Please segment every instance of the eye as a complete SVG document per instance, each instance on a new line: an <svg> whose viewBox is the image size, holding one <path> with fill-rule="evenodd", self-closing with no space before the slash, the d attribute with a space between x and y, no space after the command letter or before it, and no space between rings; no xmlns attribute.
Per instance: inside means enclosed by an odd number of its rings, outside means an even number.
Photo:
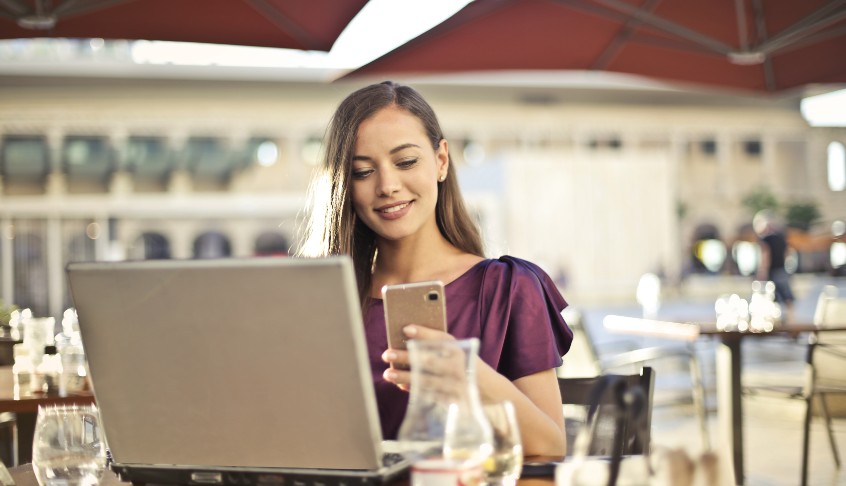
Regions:
<svg viewBox="0 0 846 486"><path fill-rule="evenodd" d="M375 169L368 168L367 169L363 169L353 170L352 175L353 179L363 179L367 177L373 173Z"/></svg>
<svg viewBox="0 0 846 486"><path fill-rule="evenodd" d="M415 158L411 159L404 159L399 162L395 165L401 169L407 169L412 167L417 163L419 159L418 158Z"/></svg>

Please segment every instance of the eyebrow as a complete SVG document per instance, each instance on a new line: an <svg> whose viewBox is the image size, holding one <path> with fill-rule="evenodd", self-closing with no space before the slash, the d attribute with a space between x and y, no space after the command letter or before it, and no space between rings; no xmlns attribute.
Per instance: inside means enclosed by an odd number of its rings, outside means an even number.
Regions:
<svg viewBox="0 0 846 486"><path fill-rule="evenodd" d="M409 148L420 148L420 146L416 144L410 143L406 143L398 146L390 150L390 154L392 155ZM364 161L371 160L371 157L362 155L354 155L352 158L353 161Z"/></svg>

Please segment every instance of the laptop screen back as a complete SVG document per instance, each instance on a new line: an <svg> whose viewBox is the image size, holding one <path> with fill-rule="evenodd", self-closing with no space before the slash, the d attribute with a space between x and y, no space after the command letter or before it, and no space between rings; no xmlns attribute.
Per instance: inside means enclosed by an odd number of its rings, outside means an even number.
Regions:
<svg viewBox="0 0 846 486"><path fill-rule="evenodd" d="M380 464L380 431L352 263L347 257L320 259L269 258L183 261L175 260L105 263L71 263L67 271L90 368L92 383L112 457L119 464L203 465L212 466L353 469L376 469Z"/></svg>

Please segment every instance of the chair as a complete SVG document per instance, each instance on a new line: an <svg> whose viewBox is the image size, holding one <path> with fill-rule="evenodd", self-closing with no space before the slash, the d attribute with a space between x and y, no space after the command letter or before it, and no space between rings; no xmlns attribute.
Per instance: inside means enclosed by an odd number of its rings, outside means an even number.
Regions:
<svg viewBox="0 0 846 486"><path fill-rule="evenodd" d="M623 441L619 446L622 450L622 454L642 454L648 448L650 443L652 410L655 375L653 369L649 367L642 367L640 374L622 375L629 386L640 386L646 398L645 415L645 429L641 433L640 441L635 425L625 421L622 435ZM600 421L596 423L595 434L591 442L590 455L611 455L614 445L614 422L604 419L610 417L614 417L615 413L606 413L613 408L613 395L604 394L596 417ZM601 377L578 377L564 378L558 377L558 382L563 405L576 405L586 407L590 407L591 393ZM572 446L576 432L573 428L574 422L567 420L567 427L568 443Z"/></svg>
<svg viewBox="0 0 846 486"><path fill-rule="evenodd" d="M842 467L826 399L828 394L846 394L846 379L843 374L846 363L846 333L836 332L819 332L812 335L807 357L807 381L802 391L806 404L803 439L802 485L807 483L810 429L814 398L819 397L820 410L824 419L833 456L838 469ZM837 287L826 286L820 296L815 310L814 323L821 328L829 324L846 322L846 297L837 297Z"/></svg>
<svg viewBox="0 0 846 486"><path fill-rule="evenodd" d="M810 436L810 427L814 411L814 400L818 399L819 409L827 430L829 442L837 468L842 467L826 399L829 394L846 394L846 333L834 331L812 333L808 344L805 362L805 380L801 385L772 385L744 386L744 392L748 394L765 394L803 400L805 404L805 415L803 427L802 485L807 485ZM827 324L846 322L846 297L838 297L838 287L828 285L820 293L814 315L814 324L821 328L825 328Z"/></svg>
<svg viewBox="0 0 846 486"><path fill-rule="evenodd" d="M0 462L7 465L17 466L19 461L17 444L18 440L17 425L17 417L15 413L11 412L4 412L0 414Z"/></svg>
<svg viewBox="0 0 846 486"><path fill-rule="evenodd" d="M574 341L568 356L588 362L587 366L575 371L582 375L595 375L612 372L620 372L624 369L635 369L659 360L681 360L688 369L691 381L691 397L698 419L703 450L710 450L710 436L708 431L707 416L705 401L705 390L702 378L701 365L693 344L657 346L633 349L629 346L626 351L610 353L608 357L601 357L589 330L577 312L568 308L570 313L564 317L574 333Z"/></svg>

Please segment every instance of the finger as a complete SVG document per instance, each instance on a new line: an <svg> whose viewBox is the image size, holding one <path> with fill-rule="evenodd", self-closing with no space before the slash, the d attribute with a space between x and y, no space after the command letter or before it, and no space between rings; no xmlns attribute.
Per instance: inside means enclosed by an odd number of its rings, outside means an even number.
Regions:
<svg viewBox="0 0 846 486"><path fill-rule="evenodd" d="M410 385L410 372L393 368L387 368L383 373L383 378L387 381L399 386L402 385Z"/></svg>
<svg viewBox="0 0 846 486"><path fill-rule="evenodd" d="M463 363L449 365L439 362L427 366L423 366L417 376L421 381L420 385L437 392L447 395L454 395L456 384L462 382L463 374ZM385 380L395 384L406 390L409 388L399 385L410 385L412 380L412 374L407 367L402 366L407 363L407 353L397 353L389 350L383 353L383 358L392 366L382 373Z"/></svg>
<svg viewBox="0 0 846 486"><path fill-rule="evenodd" d="M439 330L432 329L427 327L413 324L403 327L403 334L410 339L435 340L454 340L455 338L446 332Z"/></svg>
<svg viewBox="0 0 846 486"><path fill-rule="evenodd" d="M427 353L421 356L418 363L424 375L437 376L446 379L455 379L463 377L466 366L466 355L462 350L452 346L447 345L438 350L436 353Z"/></svg>
<svg viewBox="0 0 846 486"><path fill-rule="evenodd" d="M425 375L415 375L415 378L420 377L420 382L411 381L414 386L423 387L433 396L440 397L447 401L454 401L459 399L466 393L467 387L463 377L456 379L452 377Z"/></svg>
<svg viewBox="0 0 846 486"><path fill-rule="evenodd" d="M382 360L387 363L391 365L396 367L397 365L407 368L409 364L409 354L407 350L393 349L387 349L382 355Z"/></svg>

